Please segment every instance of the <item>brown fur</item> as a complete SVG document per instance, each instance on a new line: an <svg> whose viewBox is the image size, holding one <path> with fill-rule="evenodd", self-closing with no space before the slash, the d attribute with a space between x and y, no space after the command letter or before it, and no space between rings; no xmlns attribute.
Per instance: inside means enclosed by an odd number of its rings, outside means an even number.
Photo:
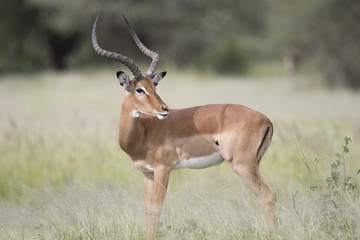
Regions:
<svg viewBox="0 0 360 240"><path fill-rule="evenodd" d="M147 239L155 239L159 218L171 171L176 164L187 159L208 156L220 151L222 156L236 173L243 178L254 192L265 204L266 218L271 226L274 220L275 193L269 187L259 173L258 165L261 158L269 146L272 138L273 126L269 119L262 114L241 105L223 104L201 106L170 111L169 117L161 121L156 116L156 112L161 112L163 108L169 109L156 92L155 87L150 78L145 78L137 82L131 81L131 90L126 93L122 106L119 133L119 143L121 147L131 158L135 166L144 172L145 180L145 193L147 220ZM135 91L138 86L144 87L150 95L138 96ZM134 111L142 111L141 117L134 117Z"/></svg>

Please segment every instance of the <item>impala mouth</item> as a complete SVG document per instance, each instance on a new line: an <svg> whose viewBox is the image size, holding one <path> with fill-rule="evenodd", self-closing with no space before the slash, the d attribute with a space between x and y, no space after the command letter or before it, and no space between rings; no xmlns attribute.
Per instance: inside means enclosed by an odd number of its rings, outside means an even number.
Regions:
<svg viewBox="0 0 360 240"><path fill-rule="evenodd" d="M169 113L167 110L166 112L160 113L156 113L157 118L161 120L166 119L168 117Z"/></svg>

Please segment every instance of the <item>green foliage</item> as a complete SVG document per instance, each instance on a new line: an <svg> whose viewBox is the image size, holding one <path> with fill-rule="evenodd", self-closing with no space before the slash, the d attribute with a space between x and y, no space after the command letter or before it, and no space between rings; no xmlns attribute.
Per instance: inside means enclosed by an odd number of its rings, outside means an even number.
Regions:
<svg viewBox="0 0 360 240"><path fill-rule="evenodd" d="M230 40L226 40L220 43L219 45L215 46L210 50L204 53L204 55L200 61L199 66L205 69L210 69L211 71L226 74L244 74L247 72L249 64L249 57L247 52L245 48L239 44L241 42L231 39Z"/></svg>
<svg viewBox="0 0 360 240"><path fill-rule="evenodd" d="M359 57L360 51L360 47L357 40L360 38L360 2L351 0L341 1L332 0L330 1L325 1L319 5L313 17L312 21L318 23L312 28L310 28L310 33L313 35L318 57L319 65L326 77L331 83L336 84L343 83L351 87L360 88L360 72L359 67L360 61Z"/></svg>
<svg viewBox="0 0 360 240"><path fill-rule="evenodd" d="M218 73L241 74L247 73L251 61L254 65L269 62L280 62L289 49L295 50L294 63L296 70L305 64L308 70L321 73L327 82L332 85L341 84L354 88L360 88L360 46L357 41L360 37L360 2L356 0L324 0L312 1L278 0L274 3L258 0L249 1L243 0L230 0L226 1L214 0L187 1L175 0L135 1L131 0L113 1L102 1L72 0L55 1L41 0L2 0L0 12L0 56L0 73L30 71L48 68L61 69L84 67L96 63L113 64L98 57L92 49L90 38L92 24L96 14L100 12L99 27L99 42L104 48L122 53L145 65L149 64L149 59L144 57L135 46L122 19L123 13L129 18L142 41L150 48L159 52L162 58L161 64L195 68L200 70L209 69ZM268 69L267 74L271 73L272 69Z"/></svg>
<svg viewBox="0 0 360 240"><path fill-rule="evenodd" d="M38 12L37 9L27 6L26 0L1 0L0 17L0 64L0 72L13 71L13 72L26 71L31 71L47 64L43 59L47 58L46 53L39 51L43 42L36 37L40 33L38 25L39 23L37 16Z"/></svg>
<svg viewBox="0 0 360 240"><path fill-rule="evenodd" d="M330 174L323 183L309 187L312 192L318 194L317 200L319 203L321 215L319 219L319 224L321 228L329 237L334 238L342 236L352 237L358 225L356 212L354 212L350 209L360 198L357 184L353 182L351 176L347 176L345 166L345 156L350 152L349 145L351 138L346 136L344 139L344 144L342 147L342 152L335 154L336 158L334 162L331 165L331 169Z"/></svg>
<svg viewBox="0 0 360 240"><path fill-rule="evenodd" d="M244 53L244 49L233 49L234 42L230 42L231 46L225 46L227 37L250 36L257 36L265 31L265 17L261 13L265 5L261 0L247 1L230 0L225 3L219 0L203 1L186 1L172 0L168 1L136 2L129 0L105 3L96 1L91 4L86 0L73 1L69 0L59 1L35 0L3 0L0 17L5 21L0 21L0 33L7 38L1 39L0 50L3 53L0 60L0 73L6 71L17 71L28 70L27 66L36 69L47 67L62 69L70 67L79 67L92 64L96 61L109 64L97 56L92 49L90 38L91 28L96 14L100 12L99 27L99 43L105 48L123 53L141 63L150 61L142 55L134 45L122 18L123 13L128 17L143 42L151 48L159 52L164 62L169 62L181 67L191 66L209 52L213 61L208 61L215 71L245 72L249 56Z"/></svg>
<svg viewBox="0 0 360 240"><path fill-rule="evenodd" d="M342 84L354 88L360 88L360 72L359 68L360 60L360 46L357 41L360 39L360 1L348 0L341 1L335 0L323 0L313 1L309 0L299 1L280 0L280 4L272 8L270 20L271 22L270 27L275 45L276 51L281 51L283 48L294 47L301 52L301 62L311 65L310 70L320 72L328 83L333 85Z"/></svg>

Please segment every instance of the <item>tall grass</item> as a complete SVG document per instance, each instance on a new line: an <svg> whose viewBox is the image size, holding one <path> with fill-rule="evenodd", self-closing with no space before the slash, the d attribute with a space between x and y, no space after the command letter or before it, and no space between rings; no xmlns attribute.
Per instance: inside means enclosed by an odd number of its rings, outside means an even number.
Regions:
<svg viewBox="0 0 360 240"><path fill-rule="evenodd" d="M282 239L359 238L359 199L347 191L343 194L346 201L333 211L337 219L345 218L348 224L330 224L334 217L324 210L327 186L326 179L334 170L332 165L338 158L335 153L340 152L344 136L350 135L352 140L348 146L351 151L346 154L345 172L355 186L359 185L359 177L355 173L360 167L359 159L360 115L359 94L345 90L326 90L303 79L256 79L237 79L228 77L171 74L159 84L158 92L166 103L173 108L177 108L203 104L229 102L247 105L268 115L275 125L274 139L261 164L261 171L266 179L278 194L277 211L277 228L270 232L266 227L261 205L249 190L226 164L203 170L176 170L172 174L161 222L159 239ZM59 74L50 73L28 76L7 76L0 80L0 239L144 239L143 177L141 173L132 168L130 160L119 148L117 142L118 122L123 91L110 71L84 73L80 72ZM311 190L310 186L322 186L325 192ZM352 191L358 193L356 186Z"/></svg>

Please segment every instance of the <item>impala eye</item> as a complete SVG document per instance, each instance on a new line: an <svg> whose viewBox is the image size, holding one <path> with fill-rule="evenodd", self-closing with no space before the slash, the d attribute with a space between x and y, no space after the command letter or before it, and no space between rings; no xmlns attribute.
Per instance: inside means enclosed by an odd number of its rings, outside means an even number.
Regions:
<svg viewBox="0 0 360 240"><path fill-rule="evenodd" d="M142 94L146 92L141 88L137 88L139 89L136 89L136 91L138 94Z"/></svg>

